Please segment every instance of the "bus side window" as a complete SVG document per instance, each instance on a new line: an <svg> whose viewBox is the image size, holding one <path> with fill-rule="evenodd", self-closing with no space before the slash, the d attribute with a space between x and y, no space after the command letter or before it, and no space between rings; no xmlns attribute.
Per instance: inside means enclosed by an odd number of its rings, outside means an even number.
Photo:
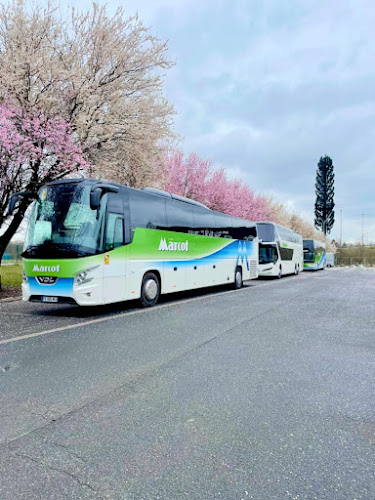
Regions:
<svg viewBox="0 0 375 500"><path fill-rule="evenodd" d="M195 231L193 220L192 205L178 200L170 199L166 199L166 209L168 225L167 226L170 231L173 231L187 233L196 234L196 229Z"/></svg>
<svg viewBox="0 0 375 500"><path fill-rule="evenodd" d="M123 218L117 214L112 213L108 213L107 225L106 230L106 239L105 250L108 251L123 245L124 238L123 229Z"/></svg>
<svg viewBox="0 0 375 500"><path fill-rule="evenodd" d="M151 195L146 192L131 190L129 193L130 219L131 228L133 235L136 228L161 229L165 229L167 225L167 221L165 203L166 202L165 198L157 195Z"/></svg>
<svg viewBox="0 0 375 500"><path fill-rule="evenodd" d="M122 217L117 217L115 222L114 233L114 248L116 248L122 245L123 245L124 237L123 225L123 221Z"/></svg>
<svg viewBox="0 0 375 500"><path fill-rule="evenodd" d="M279 248L281 259L281 260L285 260L290 261L293 259L293 255L294 251L295 250L291 249L281 247Z"/></svg>

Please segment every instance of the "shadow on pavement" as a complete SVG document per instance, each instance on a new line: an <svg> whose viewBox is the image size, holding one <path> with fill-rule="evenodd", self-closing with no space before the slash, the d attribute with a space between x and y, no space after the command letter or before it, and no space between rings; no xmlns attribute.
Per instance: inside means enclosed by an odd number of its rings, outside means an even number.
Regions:
<svg viewBox="0 0 375 500"><path fill-rule="evenodd" d="M113 314L113 315L142 309L139 300L134 300L130 301L122 302L107 305L86 307L82 306L61 304L61 305L42 304L36 303L30 304L31 308L27 313L34 316L55 317L80 318L98 317ZM218 286L192 290L170 294L162 295L159 300L158 304L174 303L191 298L216 295L234 289L226 285ZM247 288L260 285L260 281L254 279L253 283L249 281L244 283L244 288Z"/></svg>

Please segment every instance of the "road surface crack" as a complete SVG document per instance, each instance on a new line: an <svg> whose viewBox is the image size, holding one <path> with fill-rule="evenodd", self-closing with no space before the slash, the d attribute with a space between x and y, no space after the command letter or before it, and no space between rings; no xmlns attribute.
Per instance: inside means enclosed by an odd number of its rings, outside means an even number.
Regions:
<svg viewBox="0 0 375 500"><path fill-rule="evenodd" d="M99 491L97 490L88 483L82 480L79 476L59 467L55 467L42 460L22 453L14 452L14 456L15 455L23 459L28 460L41 466L45 467L50 470L54 471L59 472L68 476L74 480L82 487L86 487L98 495Z"/></svg>
<svg viewBox="0 0 375 500"><path fill-rule="evenodd" d="M47 441L51 444L56 447L61 448L68 454L78 459L84 463L87 464L88 462L81 456L71 451L68 446L52 441Z"/></svg>

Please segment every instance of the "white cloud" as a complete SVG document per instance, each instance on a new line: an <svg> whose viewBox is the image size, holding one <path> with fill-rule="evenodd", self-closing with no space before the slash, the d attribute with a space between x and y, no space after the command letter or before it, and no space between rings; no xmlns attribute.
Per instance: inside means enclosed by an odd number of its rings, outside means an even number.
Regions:
<svg viewBox="0 0 375 500"><path fill-rule="evenodd" d="M373 193L375 182L375 154L373 147L375 132L375 42L375 3L371 0L333 0L329 2L318 0L291 0L287 2L276 0L199 0L127 0L113 0L108 2L111 9L123 4L130 14L138 10L141 17L157 36L169 40L170 54L178 63L167 75L166 92L179 113L176 119L177 132L185 139L184 149L212 159L218 166L225 166L232 175L237 173L259 191L276 193L284 200L293 203L298 211L313 221L314 189L316 164L321 155L328 154L333 158L336 170L336 210L343 209L345 215L344 236L348 239L361 239L360 215L364 210L370 239L375 240L375 205ZM332 233L337 235L338 224Z"/></svg>

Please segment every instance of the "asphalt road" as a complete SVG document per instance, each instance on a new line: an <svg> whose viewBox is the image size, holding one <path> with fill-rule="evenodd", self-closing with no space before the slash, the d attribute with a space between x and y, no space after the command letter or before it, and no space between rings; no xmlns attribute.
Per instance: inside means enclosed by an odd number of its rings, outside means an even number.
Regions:
<svg viewBox="0 0 375 500"><path fill-rule="evenodd" d="M92 310L16 302L0 304L0 499L229 499L375 499L375 273L346 269L312 273L274 281L255 282L241 291L213 290L166 299L158 308L143 310L132 303Z"/></svg>

